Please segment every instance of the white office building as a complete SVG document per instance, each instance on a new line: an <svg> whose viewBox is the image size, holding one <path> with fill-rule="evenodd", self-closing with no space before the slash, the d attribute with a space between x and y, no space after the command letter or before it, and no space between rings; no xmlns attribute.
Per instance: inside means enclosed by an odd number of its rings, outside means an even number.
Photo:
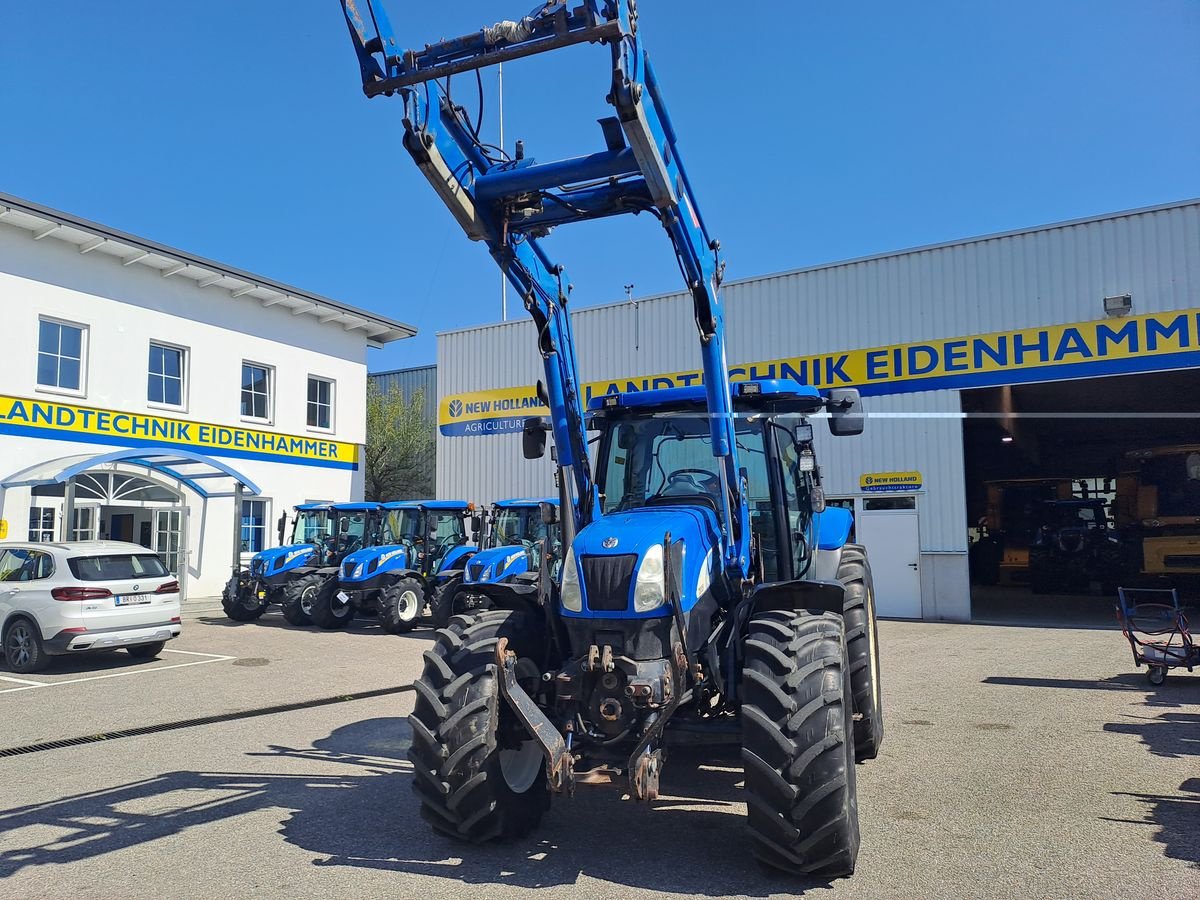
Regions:
<svg viewBox="0 0 1200 900"><path fill-rule="evenodd" d="M274 543L276 519L298 502L361 499L360 453L365 441L366 350L415 334L412 327L357 308L10 196L0 195L0 304L4 311L6 356L0 369L0 539L43 541L100 538L132 541L155 549L178 576L186 597L218 596L235 559Z"/></svg>

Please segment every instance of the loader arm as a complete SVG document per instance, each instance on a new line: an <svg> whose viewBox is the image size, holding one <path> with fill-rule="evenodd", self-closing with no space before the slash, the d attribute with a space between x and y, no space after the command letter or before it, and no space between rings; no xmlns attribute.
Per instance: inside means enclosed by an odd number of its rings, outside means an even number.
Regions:
<svg viewBox="0 0 1200 900"><path fill-rule="evenodd" d="M340 0L356 50L366 96L401 94L404 102L405 148L471 239L484 242L535 322L559 464L569 472L574 489L576 528L581 528L600 515L598 491L589 465L583 394L569 312L570 285L561 266L551 262L540 243L554 226L623 214L647 212L658 218L669 238L692 299L700 343L713 453L719 460L723 483L722 554L728 575L739 581L750 576L749 509L738 463L730 387L727 375L719 245L708 233L678 151L678 144L657 79L637 35L636 0L570 0L546 3L527 16L412 50L401 49L379 0ZM450 76L580 43L600 43L610 48L612 81L609 99L617 115L601 122L605 148L579 157L544 163L486 144L464 109L453 101Z"/></svg>

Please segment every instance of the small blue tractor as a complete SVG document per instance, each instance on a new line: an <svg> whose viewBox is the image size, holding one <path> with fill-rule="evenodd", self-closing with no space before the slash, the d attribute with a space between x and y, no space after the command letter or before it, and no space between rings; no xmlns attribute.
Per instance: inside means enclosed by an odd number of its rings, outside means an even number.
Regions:
<svg viewBox="0 0 1200 900"><path fill-rule="evenodd" d="M293 625L311 625L314 603L329 583L336 584L337 566L343 557L375 542L379 527L380 505L375 503L311 503L296 506L290 544L264 550L254 555L248 568L235 572L223 591L222 604L227 616L238 621L251 621L259 618L272 603L278 603L286 620ZM279 525L279 538L282 543L286 523L282 516Z"/></svg>
<svg viewBox="0 0 1200 900"><path fill-rule="evenodd" d="M830 878L852 874L860 847L855 762L876 756L884 731L871 573L864 548L848 543L850 513L826 505L814 444L813 416L827 421L834 436L859 434L865 422L858 392L850 387L818 389L789 380L730 381L727 365L720 245L707 230L657 78L641 42L635 0L548 0L529 15L405 51L378 0L341 0L367 96L397 95L403 103L403 146L470 238L486 245L531 316L545 379L537 391L550 416L525 420L522 441L527 459L543 455L552 432L557 463L564 556L560 586L544 577L532 595L510 583L507 598L489 591L492 608L454 616L427 652L410 719L413 784L426 820L439 833L472 842L519 838L537 827L554 794L568 794L589 775L622 773L633 799L653 800L672 745L740 742L751 844L760 861L786 871ZM686 284L700 347L703 380L691 386L586 397L569 315L572 287L563 267L550 260L543 241L554 228L624 214L645 214L663 226ZM600 121L603 148L574 158L538 163L518 140L511 152L482 138L482 68L571 45L604 46L613 115ZM731 148L753 153L753 135L725 128ZM619 244L605 241L594 249L619 266ZM739 163L750 185L762 183L749 155ZM557 135L563 132L561 110L546 109Z"/></svg>
<svg viewBox="0 0 1200 900"><path fill-rule="evenodd" d="M474 507L463 501L414 500L383 503L379 544L348 555L341 562L337 579L315 599L311 618L322 628L334 629L346 626L357 611L375 612L384 630L396 634L407 632L423 622L444 626L450 618L449 603L462 580L464 567L478 549L468 541L466 525Z"/></svg>
<svg viewBox="0 0 1200 900"><path fill-rule="evenodd" d="M561 567L562 550L557 498L513 499L497 501L489 511L487 518L487 533L480 550L467 564L461 583L452 601L451 612L457 613L490 608L489 593L492 585L521 584L531 591L535 590L543 574L557 581Z"/></svg>

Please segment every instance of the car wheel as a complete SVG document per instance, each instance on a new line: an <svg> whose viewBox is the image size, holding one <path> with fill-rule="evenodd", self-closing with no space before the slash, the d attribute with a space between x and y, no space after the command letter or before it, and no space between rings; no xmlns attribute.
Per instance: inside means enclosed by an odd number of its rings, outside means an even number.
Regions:
<svg viewBox="0 0 1200 900"><path fill-rule="evenodd" d="M166 641L160 641L145 644L130 646L125 648L130 656L139 659L148 659L157 657L163 650L165 646Z"/></svg>
<svg viewBox="0 0 1200 900"><path fill-rule="evenodd" d="M7 664L12 672L20 674L36 673L45 669L49 662L49 658L44 649L38 626L28 618L18 617L10 623L4 634L4 651Z"/></svg>

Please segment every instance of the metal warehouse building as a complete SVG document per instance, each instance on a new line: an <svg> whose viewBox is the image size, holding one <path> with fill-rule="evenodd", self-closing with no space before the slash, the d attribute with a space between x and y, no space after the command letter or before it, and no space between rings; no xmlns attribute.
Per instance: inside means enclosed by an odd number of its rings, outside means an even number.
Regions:
<svg viewBox="0 0 1200 900"><path fill-rule="evenodd" d="M6 353L0 381L0 539L46 541L103 538L140 543L157 551L177 578L186 597L218 596L236 558L276 543L276 519L298 502L361 498L360 446L365 442L366 349L414 335L411 327L323 297L10 196L0 195L0 301L5 313Z"/></svg>
<svg viewBox="0 0 1200 900"><path fill-rule="evenodd" d="M860 386L871 417L861 438L835 439L817 428L826 493L855 512L857 537L871 549L883 615L962 621L973 617L969 544L993 529L1019 484L1037 484L1052 497L1100 497L1113 509L1115 485L1133 451L1200 441L1195 413L1200 406L1200 201L1188 201L891 253L728 283L725 288L732 377L794 377L820 386ZM540 412L532 389L541 372L532 325L524 320L439 334L437 495L487 502L502 497L546 494L553 486L550 464L520 458L520 417ZM574 328L589 393L696 383L699 359L689 297L681 293L575 311ZM1022 549L1002 550L1018 585Z"/></svg>

